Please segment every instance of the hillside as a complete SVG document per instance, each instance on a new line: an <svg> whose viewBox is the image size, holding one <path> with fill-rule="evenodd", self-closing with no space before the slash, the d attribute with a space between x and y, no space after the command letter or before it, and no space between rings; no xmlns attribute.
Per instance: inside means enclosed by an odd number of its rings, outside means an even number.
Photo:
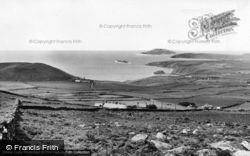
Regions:
<svg viewBox="0 0 250 156"><path fill-rule="evenodd" d="M178 54L171 57L172 58L183 58L198 59L236 59L240 57L239 55L231 55L221 54L217 54L201 53L181 53L183 54Z"/></svg>
<svg viewBox="0 0 250 156"><path fill-rule="evenodd" d="M167 68L171 68L173 69L172 74L180 74L178 75L193 74L214 74L218 72L222 67L222 70L225 70L226 67L232 67L228 65L227 62L220 60L222 61L216 60L195 60L191 61L185 60L182 61L178 60L171 60L171 61L153 62L147 64L147 65L160 67Z"/></svg>
<svg viewBox="0 0 250 156"><path fill-rule="evenodd" d="M149 51L143 52L142 53L142 54L153 55L166 55L175 54L175 52L169 50L163 49L154 49Z"/></svg>
<svg viewBox="0 0 250 156"><path fill-rule="evenodd" d="M12 63L0 63L0 81L58 81L69 80L75 77L61 70L51 66L45 64L39 63L22 63L14 62Z"/></svg>

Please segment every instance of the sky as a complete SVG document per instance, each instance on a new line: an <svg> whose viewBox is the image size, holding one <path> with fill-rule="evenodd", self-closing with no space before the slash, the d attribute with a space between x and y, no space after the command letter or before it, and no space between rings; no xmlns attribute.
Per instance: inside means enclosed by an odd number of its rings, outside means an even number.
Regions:
<svg viewBox="0 0 250 156"><path fill-rule="evenodd" d="M234 54L250 52L250 17L250 0L183 0L21 0L0 0L0 55L8 55L8 51L30 52L37 54L43 53L43 51L66 50L99 50L104 51L111 50L120 51L133 50L137 51L144 50L148 50L156 48L161 48L180 51L195 52L205 51L206 52L224 52ZM235 10L235 16L239 18L238 26L234 28L234 33L229 34L222 36L218 36L215 43L189 43L188 32L190 29L188 25L188 20L210 13L215 15L229 10Z"/></svg>

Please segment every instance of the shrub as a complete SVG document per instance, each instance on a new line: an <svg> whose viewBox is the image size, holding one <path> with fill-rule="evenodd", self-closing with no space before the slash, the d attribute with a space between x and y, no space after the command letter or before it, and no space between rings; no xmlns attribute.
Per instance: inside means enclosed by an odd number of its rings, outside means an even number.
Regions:
<svg viewBox="0 0 250 156"><path fill-rule="evenodd" d="M157 106L154 104L150 104L145 107L148 109L157 109Z"/></svg>
<svg viewBox="0 0 250 156"><path fill-rule="evenodd" d="M195 107L196 108L197 107L195 103L191 102L181 102L178 104L185 107L192 106L190 107Z"/></svg>
<svg viewBox="0 0 250 156"><path fill-rule="evenodd" d="M135 105L130 105L126 107L129 109L136 109L138 107Z"/></svg>

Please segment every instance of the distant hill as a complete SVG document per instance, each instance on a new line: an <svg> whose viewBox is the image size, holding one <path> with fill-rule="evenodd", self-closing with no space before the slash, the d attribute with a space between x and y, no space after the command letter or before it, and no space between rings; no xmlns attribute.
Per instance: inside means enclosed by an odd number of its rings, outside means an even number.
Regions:
<svg viewBox="0 0 250 156"><path fill-rule="evenodd" d="M12 63L0 63L0 80L3 81L58 81L69 80L74 78L75 77L61 70L51 66L45 64L39 63L22 63L14 62Z"/></svg>
<svg viewBox="0 0 250 156"><path fill-rule="evenodd" d="M143 52L142 53L142 54L155 55L166 55L175 54L175 52L173 51L168 50L164 49L154 49L149 51Z"/></svg>
<svg viewBox="0 0 250 156"><path fill-rule="evenodd" d="M171 57L172 58L184 58L199 59L235 59L239 58L239 55L233 55L219 54L203 53L181 53L183 54L178 54Z"/></svg>

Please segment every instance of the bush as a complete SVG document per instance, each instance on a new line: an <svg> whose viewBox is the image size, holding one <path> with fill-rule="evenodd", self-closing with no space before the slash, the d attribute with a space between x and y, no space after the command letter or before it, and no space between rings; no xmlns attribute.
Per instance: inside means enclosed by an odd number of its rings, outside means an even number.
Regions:
<svg viewBox="0 0 250 156"><path fill-rule="evenodd" d="M239 109L239 112L245 112L247 110L243 109Z"/></svg>
<svg viewBox="0 0 250 156"><path fill-rule="evenodd" d="M180 102L179 105L186 107L190 106L193 107L197 108L196 104L191 102Z"/></svg>
<svg viewBox="0 0 250 156"><path fill-rule="evenodd" d="M149 109L157 109L157 106L153 104L149 104L151 105L146 105L146 108Z"/></svg>
<svg viewBox="0 0 250 156"><path fill-rule="evenodd" d="M126 107L129 109L136 109L138 107L135 105L131 105Z"/></svg>

